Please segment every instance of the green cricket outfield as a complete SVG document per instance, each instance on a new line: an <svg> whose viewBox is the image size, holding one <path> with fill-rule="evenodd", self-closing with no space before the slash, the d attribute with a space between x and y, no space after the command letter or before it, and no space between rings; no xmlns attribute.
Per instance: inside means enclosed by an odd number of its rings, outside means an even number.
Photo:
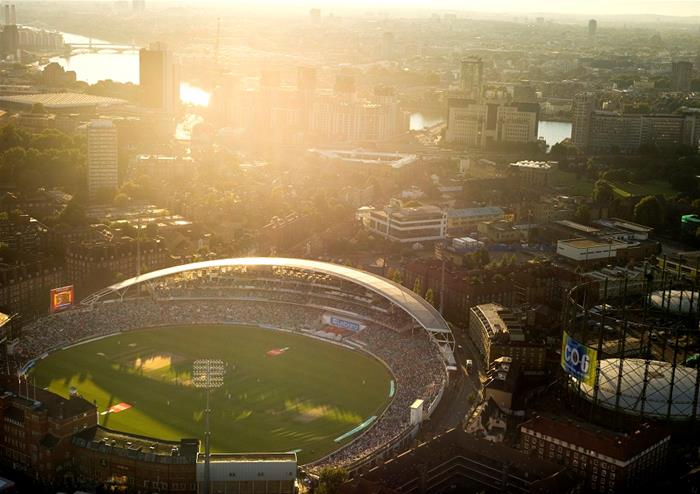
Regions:
<svg viewBox="0 0 700 494"><path fill-rule="evenodd" d="M211 393L212 452L297 451L302 464L322 457L352 440L354 435L335 441L373 416L379 416L389 403L392 375L382 363L363 353L300 335L286 332L239 325L187 325L155 328L123 333L55 352L39 362L32 372L37 385L67 397L72 387L86 399L97 404L100 425L116 430L169 440L191 437L203 438L205 392L191 385L191 372L193 361L202 358L222 359L227 365L223 386Z"/></svg>

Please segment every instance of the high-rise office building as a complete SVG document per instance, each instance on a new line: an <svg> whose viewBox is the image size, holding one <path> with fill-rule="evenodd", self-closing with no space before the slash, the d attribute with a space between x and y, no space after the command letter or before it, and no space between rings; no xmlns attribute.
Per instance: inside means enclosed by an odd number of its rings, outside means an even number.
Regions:
<svg viewBox="0 0 700 494"><path fill-rule="evenodd" d="M16 24L16 16L15 5L4 4L4 24L0 38L0 54L3 58L10 57L14 60L19 60L19 32L18 27Z"/></svg>
<svg viewBox="0 0 700 494"><path fill-rule="evenodd" d="M168 113L174 112L179 104L179 71L172 54L163 43L153 43L147 48L142 48L139 53L140 81L142 105L148 108L158 109Z"/></svg>
<svg viewBox="0 0 700 494"><path fill-rule="evenodd" d="M591 122L592 115L596 107L596 97L594 93L590 92L576 94L573 100L573 114L571 138L574 145L580 149L586 149L589 145Z"/></svg>
<svg viewBox="0 0 700 494"><path fill-rule="evenodd" d="M672 62L671 84L674 91L689 91L691 86L693 64L691 62L685 61Z"/></svg>
<svg viewBox="0 0 700 494"><path fill-rule="evenodd" d="M463 93L465 98L474 100L478 100L482 96L483 74L483 61L477 57L470 57L462 60L460 70L460 88Z"/></svg>
<svg viewBox="0 0 700 494"><path fill-rule="evenodd" d="M391 138L408 128L403 118L403 113L399 111L395 91L392 87L380 87L375 89L373 97L367 99L356 97L355 93L348 92L353 86L348 86L349 80L341 78L341 89L347 89L348 91L336 90L335 94L320 94L315 98L311 120L311 131L314 136L337 142L368 141L380 141Z"/></svg>
<svg viewBox="0 0 700 494"><path fill-rule="evenodd" d="M145 0L133 0L132 3L132 10L141 12L145 10Z"/></svg>
<svg viewBox="0 0 700 494"><path fill-rule="evenodd" d="M513 144L533 143L537 141L539 117L539 105L535 103L489 101L482 103L467 99L450 99L448 103L448 121L446 139L449 143L462 145L466 147L489 147L500 143Z"/></svg>
<svg viewBox="0 0 700 494"><path fill-rule="evenodd" d="M594 36L596 35L597 31L598 24L596 19L590 19L588 23L588 28L589 36L593 37Z"/></svg>
<svg viewBox="0 0 700 494"><path fill-rule="evenodd" d="M90 122L87 127L87 151L88 185L89 198L92 202L99 198L101 193L106 190L113 191L118 188L118 164L117 129L111 120L103 119L97 119Z"/></svg>

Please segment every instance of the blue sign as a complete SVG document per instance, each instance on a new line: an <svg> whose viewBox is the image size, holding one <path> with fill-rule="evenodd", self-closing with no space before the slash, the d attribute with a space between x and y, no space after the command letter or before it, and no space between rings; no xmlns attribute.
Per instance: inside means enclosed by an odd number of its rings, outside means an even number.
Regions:
<svg viewBox="0 0 700 494"><path fill-rule="evenodd" d="M334 316L330 316L330 324L334 326L342 329L346 329L357 333L361 329L360 324L354 321L344 319Z"/></svg>

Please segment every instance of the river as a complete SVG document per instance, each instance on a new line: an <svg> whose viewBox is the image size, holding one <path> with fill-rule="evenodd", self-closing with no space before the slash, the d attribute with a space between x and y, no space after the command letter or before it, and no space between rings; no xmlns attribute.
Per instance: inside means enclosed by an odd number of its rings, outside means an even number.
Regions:
<svg viewBox="0 0 700 494"><path fill-rule="evenodd" d="M571 137L572 124L568 122L548 121L544 120L539 122L538 133L538 137L544 139L550 147L566 139ZM446 122L444 117L435 113L427 113L415 112L410 114L410 122L409 126L410 130L416 131L439 124Z"/></svg>
<svg viewBox="0 0 700 494"><path fill-rule="evenodd" d="M410 113L409 130L416 131L423 130L424 128L428 128L441 123L444 123L445 119L442 115L436 114L425 113L418 112Z"/></svg>
<svg viewBox="0 0 700 494"><path fill-rule="evenodd" d="M110 79L116 82L139 84L139 56L138 49L122 51L104 50L97 52L76 53L68 57L55 57L50 60L56 62L68 70L76 71L77 79L93 84L101 80ZM571 136L571 122L539 121L539 137L544 138L550 147L559 142ZM208 106L210 98L210 93L201 87L182 81L180 85L180 99L185 104L200 107ZM409 130L420 130L445 122L444 116L437 113L429 113L415 112L410 114ZM69 43L89 43L90 39L83 36L67 33L63 33L65 41ZM101 40L93 39L93 43L109 43Z"/></svg>
<svg viewBox="0 0 700 494"><path fill-rule="evenodd" d="M538 131L539 137L544 139L550 147L566 139L571 137L572 124L569 122L547 121L540 121Z"/></svg>
<svg viewBox="0 0 700 494"><path fill-rule="evenodd" d="M104 50L96 52L79 52L67 57L52 57L51 62L57 62L67 70L72 70L76 72L77 79L92 84L102 80L110 79L116 82L139 84L139 56L138 49L124 51ZM180 98L183 103L195 106L205 107L209 104L210 93L202 88L191 84L183 80L180 84ZM89 43L90 39L83 36L67 33L63 33L65 43ZM92 43L110 43L102 40L92 39Z"/></svg>

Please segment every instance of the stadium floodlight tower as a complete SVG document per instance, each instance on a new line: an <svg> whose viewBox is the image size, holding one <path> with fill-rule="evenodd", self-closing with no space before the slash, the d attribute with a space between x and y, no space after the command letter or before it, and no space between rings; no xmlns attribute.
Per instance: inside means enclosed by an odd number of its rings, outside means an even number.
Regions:
<svg viewBox="0 0 700 494"><path fill-rule="evenodd" d="M210 359L202 359L194 361L192 380L193 384L196 388L205 389L206 395L205 420L205 457L203 494L209 494L210 488L210 434L210 390L222 387L225 370L225 365L222 360Z"/></svg>

